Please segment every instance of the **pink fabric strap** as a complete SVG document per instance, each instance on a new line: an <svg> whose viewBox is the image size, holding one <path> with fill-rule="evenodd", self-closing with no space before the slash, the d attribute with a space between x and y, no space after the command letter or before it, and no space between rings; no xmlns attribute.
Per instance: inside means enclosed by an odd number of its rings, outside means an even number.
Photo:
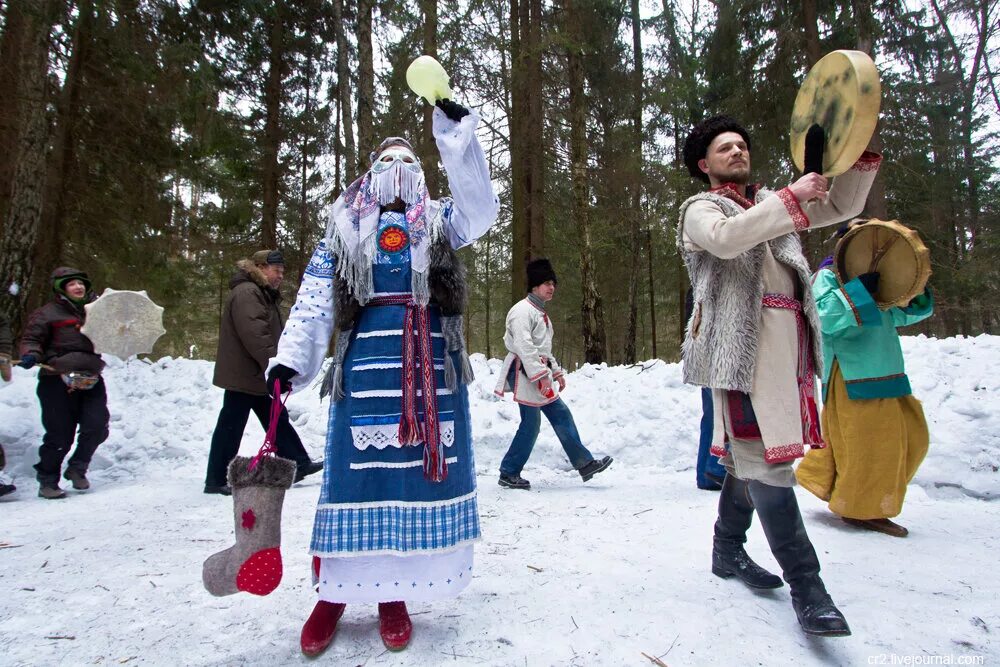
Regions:
<svg viewBox="0 0 1000 667"><path fill-rule="evenodd" d="M281 385L280 380L275 380L273 388L269 422L264 441L258 452L253 458L248 467L251 472L264 456L272 456L276 454L276 434L279 420L285 404L290 393L282 400Z"/></svg>
<svg viewBox="0 0 1000 667"><path fill-rule="evenodd" d="M397 440L406 447L424 442L423 467L425 478L433 482L440 482L446 479L448 471L440 435L440 427L436 397L436 384L429 312L427 306L414 302L409 294L378 297L368 301L369 306L406 305L403 328L401 383L401 414ZM417 383L419 379L423 400L423 424L420 420L417 397Z"/></svg>

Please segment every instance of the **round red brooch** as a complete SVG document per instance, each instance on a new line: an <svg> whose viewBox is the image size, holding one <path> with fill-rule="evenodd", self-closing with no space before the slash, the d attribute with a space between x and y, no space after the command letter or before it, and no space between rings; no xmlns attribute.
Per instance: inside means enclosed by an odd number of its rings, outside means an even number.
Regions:
<svg viewBox="0 0 1000 667"><path fill-rule="evenodd" d="M378 240L379 248L384 252L390 254L395 254L401 252L408 246L409 242L408 234L402 227L395 225L389 225L380 232Z"/></svg>

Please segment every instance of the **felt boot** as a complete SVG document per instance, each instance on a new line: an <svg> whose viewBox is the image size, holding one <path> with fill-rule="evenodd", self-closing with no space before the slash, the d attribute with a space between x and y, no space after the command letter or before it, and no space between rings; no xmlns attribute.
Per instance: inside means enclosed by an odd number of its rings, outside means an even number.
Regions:
<svg viewBox="0 0 1000 667"><path fill-rule="evenodd" d="M722 485L718 508L718 517L714 529L712 560L712 573L724 579L735 576L752 589L774 589L784 586L781 578L769 572L755 563L745 551L746 534L751 525L754 508L747 491L747 482L727 474Z"/></svg>
<svg viewBox="0 0 1000 667"><path fill-rule="evenodd" d="M280 528L281 512L285 490L291 486L295 471L295 463L279 457L262 456L253 470L249 469L251 457L235 457L229 466L228 477L233 496L236 539L235 545L208 558L203 565L203 584L212 595L223 596L243 591L258 595L267 595L279 585L282 575L282 565L280 551Z"/></svg>
<svg viewBox="0 0 1000 667"><path fill-rule="evenodd" d="M340 603L333 603L321 600L317 603L302 629L300 640L301 653L309 657L315 657L324 651L331 643L335 634L338 623L347 605Z"/></svg>
<svg viewBox="0 0 1000 667"><path fill-rule="evenodd" d="M398 600L397 602L379 603L378 607L380 620L380 634L385 646L392 651L399 651L405 649L409 642L412 634L412 625L404 602Z"/></svg>
<svg viewBox="0 0 1000 667"><path fill-rule="evenodd" d="M789 584L792 601L799 623L805 633L820 636L849 636L851 632L844 616L834 604L819 576L820 566L817 555L806 532L794 493L792 488L771 486L752 479L748 484L748 488L773 554L782 568L785 581Z"/></svg>
<svg viewBox="0 0 1000 667"><path fill-rule="evenodd" d="M69 466L63 476L64 478L72 483L72 487L76 490L86 490L90 488L90 481L85 477L86 470L73 466Z"/></svg>

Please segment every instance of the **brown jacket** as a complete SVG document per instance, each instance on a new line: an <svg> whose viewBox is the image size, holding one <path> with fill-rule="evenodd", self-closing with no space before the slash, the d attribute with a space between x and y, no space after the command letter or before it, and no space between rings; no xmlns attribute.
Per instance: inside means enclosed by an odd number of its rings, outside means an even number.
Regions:
<svg viewBox="0 0 1000 667"><path fill-rule="evenodd" d="M224 389L256 395L267 395L264 373L270 358L275 355L283 326L283 322L279 307L281 297L278 291L270 287L263 273L249 260L241 260L230 282L231 291L222 315L213 384Z"/></svg>
<svg viewBox="0 0 1000 667"><path fill-rule="evenodd" d="M94 352L93 344L80 330L85 320L85 311L82 305L75 304L63 295L60 295L31 314L22 334L20 345L20 355L33 354L40 362L53 367L55 371L40 368L39 375L49 375L79 371L98 374L104 369L104 363L100 356ZM88 292L87 301L93 301L94 295Z"/></svg>

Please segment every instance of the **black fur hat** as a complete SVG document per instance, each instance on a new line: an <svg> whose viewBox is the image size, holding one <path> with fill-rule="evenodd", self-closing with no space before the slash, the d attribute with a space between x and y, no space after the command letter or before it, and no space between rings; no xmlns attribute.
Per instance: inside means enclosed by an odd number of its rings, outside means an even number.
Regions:
<svg viewBox="0 0 1000 667"><path fill-rule="evenodd" d="M557 284L557 278L553 268L548 259L544 258L540 258L531 261L526 265L527 277L527 290L530 291L535 287L540 285L550 280Z"/></svg>
<svg viewBox="0 0 1000 667"><path fill-rule="evenodd" d="M715 137L724 132L735 132L741 135L749 150L751 143L747 130L734 118L724 115L718 115L703 121L692 129L685 142L684 149L684 162L692 176L708 183L710 178L698 167L698 162L706 157L709 146Z"/></svg>

